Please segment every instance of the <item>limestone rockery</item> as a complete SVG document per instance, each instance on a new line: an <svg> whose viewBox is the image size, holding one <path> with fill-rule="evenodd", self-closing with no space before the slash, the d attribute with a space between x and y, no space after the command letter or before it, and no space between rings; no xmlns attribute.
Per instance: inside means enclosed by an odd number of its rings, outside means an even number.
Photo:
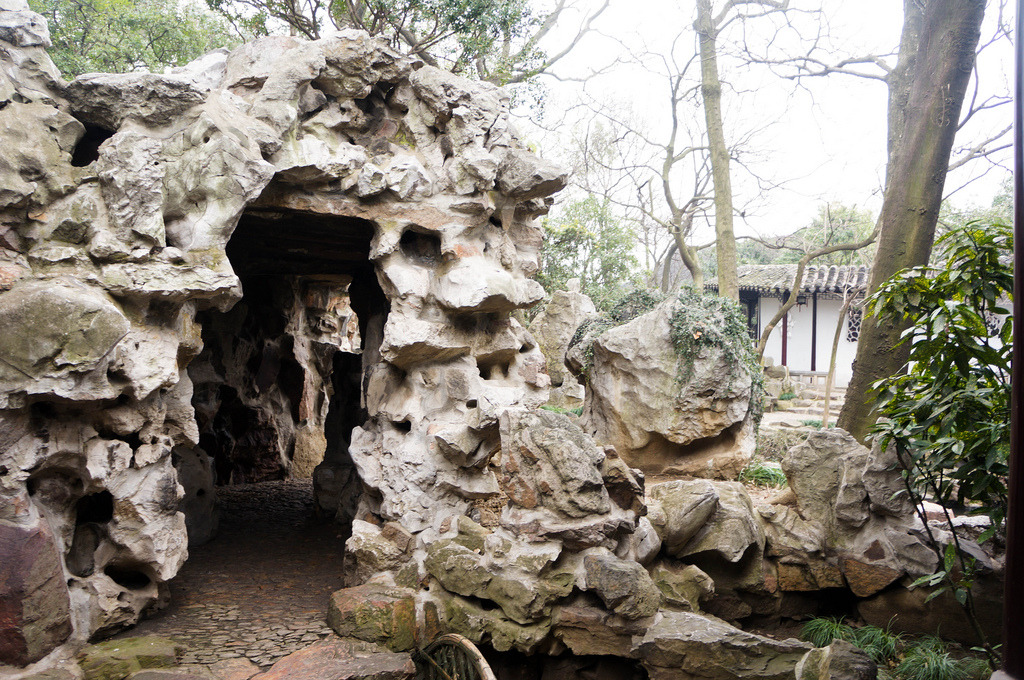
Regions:
<svg viewBox="0 0 1024 680"><path fill-rule="evenodd" d="M349 522L356 517L416 537L413 548L439 536L444 523L502 495L505 476L491 461L499 446L499 415L510 408L544 403L549 382L542 353L510 312L537 303L543 291L530 277L538 269L541 232L537 222L567 175L523 148L510 129L506 94L399 55L357 31L313 42L278 36L210 54L170 73L89 74L64 83L44 50L50 44L45 21L19 0L1 0L0 10L0 542L0 663L33 663L65 641L94 637L131 624L165 598L166 584L186 559L188 542L206 540L213 530L212 484L314 475L321 511Z"/></svg>

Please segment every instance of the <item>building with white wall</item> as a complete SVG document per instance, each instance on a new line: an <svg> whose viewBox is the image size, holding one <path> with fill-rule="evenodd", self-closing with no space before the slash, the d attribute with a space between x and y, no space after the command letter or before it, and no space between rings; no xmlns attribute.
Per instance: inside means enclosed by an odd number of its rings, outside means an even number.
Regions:
<svg viewBox="0 0 1024 680"><path fill-rule="evenodd" d="M866 291L870 268L865 265L810 265L805 268L803 280L797 292L797 304L784 316L773 330L766 346L765 357L770 357L776 365L786 365L791 373L827 374L837 325L842 324L836 362L835 385L844 387L850 380L862 313L860 304ZM738 270L741 303L746 307L752 338L758 338L792 291L797 268L797 264L770 264L766 265L741 265ZM839 319L844 302L851 298L855 301Z"/></svg>

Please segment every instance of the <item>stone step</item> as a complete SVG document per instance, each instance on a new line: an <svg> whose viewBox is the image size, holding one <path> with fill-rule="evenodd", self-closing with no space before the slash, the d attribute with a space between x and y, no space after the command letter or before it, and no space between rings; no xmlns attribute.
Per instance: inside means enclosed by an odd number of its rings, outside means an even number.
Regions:
<svg viewBox="0 0 1024 680"><path fill-rule="evenodd" d="M342 638L335 638L320 642L282 658L267 671L257 676L252 680L412 680L417 673L410 654L389 652L382 648L376 648L361 641Z"/></svg>

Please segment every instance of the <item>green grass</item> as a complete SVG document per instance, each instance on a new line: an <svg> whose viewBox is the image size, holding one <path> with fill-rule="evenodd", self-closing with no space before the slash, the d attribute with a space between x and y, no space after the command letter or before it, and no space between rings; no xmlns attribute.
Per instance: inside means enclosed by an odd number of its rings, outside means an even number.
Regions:
<svg viewBox="0 0 1024 680"><path fill-rule="evenodd" d="M969 665L963 661L955 659L947 650L946 645L938 637L926 637L908 648L902 660L896 667L894 674L900 680L968 680L971 676Z"/></svg>
<svg viewBox="0 0 1024 680"><path fill-rule="evenodd" d="M741 472L738 477L738 481L762 487L770 487L779 488L784 487L788 483L786 477L778 463L762 461L754 458Z"/></svg>
<svg viewBox="0 0 1024 680"><path fill-rule="evenodd" d="M795 399L796 397L795 393L791 392L784 392L779 395L778 398L779 401L787 401Z"/></svg>
<svg viewBox="0 0 1024 680"><path fill-rule="evenodd" d="M879 666L879 677L889 677L895 680L981 680L988 677L991 672L986 661L976 658L957 659L950 653L945 642L933 635L910 640L885 628L870 625L861 627L850 626L842 618L830 617L820 617L808 621L801 630L801 638L817 647L826 647L836 640L845 640L859 647Z"/></svg>
<svg viewBox="0 0 1024 680"><path fill-rule="evenodd" d="M801 628L801 638L817 647L826 647L837 639L852 641L853 629L840 618L830 617L819 617L809 621Z"/></svg>

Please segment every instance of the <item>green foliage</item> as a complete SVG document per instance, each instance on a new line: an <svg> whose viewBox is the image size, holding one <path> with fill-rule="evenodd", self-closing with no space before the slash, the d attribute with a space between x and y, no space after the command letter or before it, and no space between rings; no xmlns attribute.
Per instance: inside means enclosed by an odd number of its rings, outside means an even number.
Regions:
<svg viewBox="0 0 1024 680"><path fill-rule="evenodd" d="M613 301L608 312L609 319L618 324L624 324L651 310L664 300L665 296L661 292L642 289L637 289L622 295Z"/></svg>
<svg viewBox="0 0 1024 680"><path fill-rule="evenodd" d="M779 395L778 400L781 401L787 401L794 400L796 397L795 393L791 392L784 392Z"/></svg>
<svg viewBox="0 0 1024 680"><path fill-rule="evenodd" d="M703 295L691 289L683 289L678 295L675 309L670 319L670 337L677 354L682 359L679 378L681 383L687 382L693 369L693 361L704 347L716 347L723 351L727 364L741 364L752 380L749 409L758 424L763 413L763 371L758 357L752 346L748 331L746 314L743 307L733 300L715 295Z"/></svg>
<svg viewBox="0 0 1024 680"><path fill-rule="evenodd" d="M927 637L907 650L903 659L896 667L894 675L900 680L967 680L972 675L968 664L954 658L948 651L942 640L936 637Z"/></svg>
<svg viewBox="0 0 1024 680"><path fill-rule="evenodd" d="M911 351L907 371L880 382L879 412L883 417L875 431L882 444L896 446L913 490L920 496L929 495L938 503L981 504L998 527L1005 515L1009 423L1010 361L1012 353L1012 319L1006 306L1012 293L1012 232L1008 226L970 224L947 234L937 242L943 264L940 268L923 267L901 272L883 284L869 302L869 310L884 322L910 319L915 322L902 338Z"/></svg>
<svg viewBox="0 0 1024 680"><path fill-rule="evenodd" d="M902 641L902 636L891 632L888 627L884 629L876 626L869 625L853 629L853 640L848 640L863 650L874 661L879 665L891 663L897 659Z"/></svg>
<svg viewBox="0 0 1024 680"><path fill-rule="evenodd" d="M231 44L231 38L222 22L202 9L186 4L167 3L160 0L30 0L30 7L47 18L53 43L49 54L64 76L70 78L86 72L124 72L142 69L159 70L167 66L180 66L215 48Z"/></svg>
<svg viewBox="0 0 1024 680"><path fill-rule="evenodd" d="M903 642L902 635L892 633L889 629L870 625L856 628L845 623L841 618L823 617L813 619L804 625L801 631L801 638L817 647L824 647L836 640L844 640L853 644L861 649L874 661L881 666L891 664L897 660Z"/></svg>
<svg viewBox="0 0 1024 680"><path fill-rule="evenodd" d="M779 464L774 462L767 462L755 458L741 471L738 477L738 481L760 487L779 488L786 486L788 481Z"/></svg>
<svg viewBox="0 0 1024 680"><path fill-rule="evenodd" d="M359 28L387 41L395 48L415 53L456 73L488 80L500 84L523 81L543 70L547 56L537 46L533 36L548 17L534 13L528 0L351 0L347 2L328 0L309 0L299 3L288 0L207 0L207 4L242 32L258 35L289 33L312 39L320 38L326 29L352 27Z"/></svg>
<svg viewBox="0 0 1024 680"><path fill-rule="evenodd" d="M912 322L901 341L910 349L907 370L877 383L879 421L874 430L882 445L894 449L904 472L904 483L916 506L927 497L947 508L954 504L976 508L987 513L993 523L981 540L989 538L1000 526L1006 514L1010 408L1010 362L1012 354L1012 319L1006 306L1012 296L1012 231L1007 226L971 223L947 233L937 241L941 266L916 268L897 273L870 298L868 309L884 323ZM952 542L943 548L929 531L932 545L943 561L940 571L917 580L916 584L936 587L932 597L949 589L963 608L994 665L999 655L986 644L975 614L972 592L976 560L960 547L958 535L952 531Z"/></svg>
<svg viewBox="0 0 1024 680"><path fill-rule="evenodd" d="M802 628L800 635L802 639L817 647L825 647L831 644L835 639L847 639L852 636L852 628L843 622L842 618L828 617L820 617L809 620Z"/></svg>
<svg viewBox="0 0 1024 680"><path fill-rule="evenodd" d="M941 207L937 225L936 234L940 236L961 226L973 222L980 222L988 224L1012 224L1013 216L1013 190L1012 175L1008 175L1002 184L1000 189L988 207L956 208L944 201ZM933 265L940 255L940 251L934 250L932 261Z"/></svg>
<svg viewBox="0 0 1024 680"><path fill-rule="evenodd" d="M570 202L556 219L544 220L545 240L542 256L542 271L536 278L548 292L565 288L568 280L574 278L580 279L582 291L590 297L598 308L607 311L639 283L638 264L633 252L637 237L630 224L622 220L613 213L610 202L591 194L584 199Z"/></svg>

